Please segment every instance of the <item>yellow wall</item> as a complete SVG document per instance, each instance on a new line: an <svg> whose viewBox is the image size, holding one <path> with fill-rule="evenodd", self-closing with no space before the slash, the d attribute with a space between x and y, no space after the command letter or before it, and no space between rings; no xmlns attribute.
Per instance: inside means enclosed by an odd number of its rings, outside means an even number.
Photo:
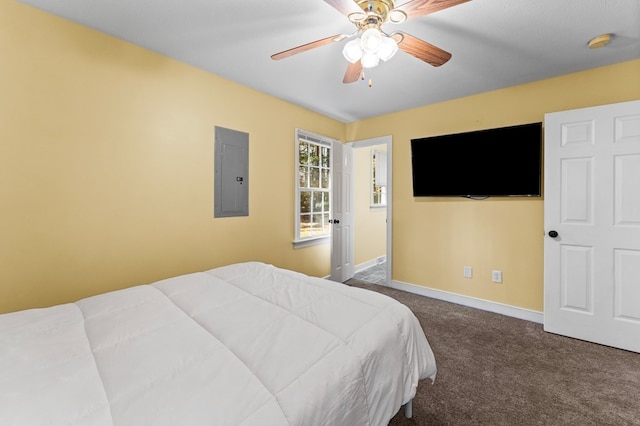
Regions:
<svg viewBox="0 0 640 426"><path fill-rule="evenodd" d="M354 211L356 219L355 224L355 249L354 262L356 266L376 259L386 254L386 207L371 208L371 197L372 185L371 176L372 150L386 151L387 147L385 143L384 145L355 148L354 153Z"/></svg>
<svg viewBox="0 0 640 426"><path fill-rule="evenodd" d="M347 126L347 140L360 140L382 135L393 135L393 279L405 282L539 311L543 310L543 199L490 199L482 201L441 198L414 198L412 194L410 152L410 139L415 138L541 121L548 112L640 99L640 60L628 62L481 94L356 122ZM491 284L491 269L503 271L503 284ZM461 272L466 264L474 268L473 279L464 279Z"/></svg>
<svg viewBox="0 0 640 426"><path fill-rule="evenodd" d="M0 51L2 55L0 77L0 312L67 302L93 294L238 261L258 260L320 276L330 273L329 244L298 250L292 249L294 205L294 129L298 127L338 139L344 139L345 124L292 105L151 52L10 0L0 0ZM214 125L250 133L250 217L213 219L213 167Z"/></svg>
<svg viewBox="0 0 640 426"><path fill-rule="evenodd" d="M346 125L11 0L0 0L0 51L2 55L0 81L0 312L67 302L93 294L238 261L259 260L321 276L329 274L329 245L293 250L293 134L296 127L342 140L361 140L386 135L393 136L393 230L393 279L536 310L542 310L542 252L543 230L541 199L491 199L484 201L412 198L411 193L409 140L413 138L544 120L544 112L640 99L640 60L463 98ZM250 217L213 219L213 130L216 125L250 133ZM490 284L490 269L502 269L504 285ZM474 279L462 279L462 265L474 266Z"/></svg>

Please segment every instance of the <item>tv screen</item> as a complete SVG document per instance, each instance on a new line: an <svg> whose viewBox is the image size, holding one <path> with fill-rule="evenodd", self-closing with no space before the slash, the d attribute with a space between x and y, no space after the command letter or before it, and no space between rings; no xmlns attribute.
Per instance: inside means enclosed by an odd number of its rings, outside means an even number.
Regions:
<svg viewBox="0 0 640 426"><path fill-rule="evenodd" d="M459 196L478 198L493 196L541 196L542 140L542 122L508 127L416 139L411 139L413 190L414 197L436 197Z"/></svg>

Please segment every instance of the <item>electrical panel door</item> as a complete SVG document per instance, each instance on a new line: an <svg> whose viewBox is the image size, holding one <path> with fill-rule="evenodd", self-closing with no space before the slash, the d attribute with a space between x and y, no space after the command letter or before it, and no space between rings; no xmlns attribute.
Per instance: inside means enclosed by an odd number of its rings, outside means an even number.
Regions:
<svg viewBox="0 0 640 426"><path fill-rule="evenodd" d="M215 149L214 204L214 217L248 216L248 190L249 186L248 175L248 156L249 134L216 126L215 131Z"/></svg>

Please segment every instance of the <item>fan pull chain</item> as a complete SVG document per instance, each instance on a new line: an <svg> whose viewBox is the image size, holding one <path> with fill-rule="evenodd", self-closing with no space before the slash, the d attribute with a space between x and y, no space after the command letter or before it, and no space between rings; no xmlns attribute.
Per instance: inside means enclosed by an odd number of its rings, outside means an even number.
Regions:
<svg viewBox="0 0 640 426"><path fill-rule="evenodd" d="M365 79L365 75L364 70L362 70L360 78L364 81ZM373 79L369 78L368 85L370 87L372 87L372 80Z"/></svg>

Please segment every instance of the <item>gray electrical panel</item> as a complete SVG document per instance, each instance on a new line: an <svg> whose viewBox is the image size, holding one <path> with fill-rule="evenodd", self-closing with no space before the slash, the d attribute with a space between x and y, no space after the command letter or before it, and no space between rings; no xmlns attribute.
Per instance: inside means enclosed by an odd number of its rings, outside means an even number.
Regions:
<svg viewBox="0 0 640 426"><path fill-rule="evenodd" d="M214 217L248 216L248 190L249 186L248 175L248 156L249 134L216 126L215 131L214 190Z"/></svg>

